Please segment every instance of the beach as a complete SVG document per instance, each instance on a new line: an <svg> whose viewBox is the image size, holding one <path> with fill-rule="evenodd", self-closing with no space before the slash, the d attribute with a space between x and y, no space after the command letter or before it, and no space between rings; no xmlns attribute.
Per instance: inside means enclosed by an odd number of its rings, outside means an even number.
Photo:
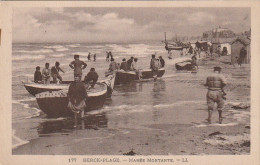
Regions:
<svg viewBox="0 0 260 165"><path fill-rule="evenodd" d="M35 67L17 66L13 67L13 113L13 155L20 155L143 155L221 155L250 154L250 64L245 64L240 68L230 65L230 56L215 57L206 57L204 53L198 61L199 69L197 73L177 71L174 66L176 59L167 59L167 53L160 44L145 44L131 45L92 45L88 50L95 51L99 50L97 62L88 62L87 70L95 66L101 78L109 63L105 63L105 54L100 58L102 53L109 48L115 53L116 62L121 62L122 58L133 56L137 57L144 68L149 68L149 61L152 53L157 52L156 56L162 55L166 62L165 68L166 72L164 76L156 81L152 79L133 82L115 87L111 99L106 100L104 107L87 113L85 120L81 122L78 128L73 128L73 120L68 118L49 119L40 111L34 98L27 93L23 87L19 84L24 74L33 73ZM214 66L221 66L223 75L227 78L228 83L225 89L227 99L223 111L223 124L218 124L218 115L215 109L213 113L212 124L208 124L206 120L208 114L207 110L206 97L207 90L205 86L206 77L212 73ZM52 55L52 63L60 59L66 74L65 79L72 79L72 72L67 65L72 59L72 54L77 52L75 47L83 49L82 45L67 46L62 45L54 47L45 46L41 52L43 57ZM30 57L20 55L22 47L16 46L17 52L13 57L13 62L19 63L19 59ZM42 66L47 59L38 55L33 64ZM180 57L177 53L176 57Z"/></svg>

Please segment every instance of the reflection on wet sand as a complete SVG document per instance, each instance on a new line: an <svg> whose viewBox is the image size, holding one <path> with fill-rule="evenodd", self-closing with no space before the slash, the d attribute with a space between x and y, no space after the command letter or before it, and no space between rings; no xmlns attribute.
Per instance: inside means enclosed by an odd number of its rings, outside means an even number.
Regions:
<svg viewBox="0 0 260 165"><path fill-rule="evenodd" d="M73 118L66 118L68 119L61 120L47 121L40 123L40 124L37 130L39 135L42 136L53 133L63 133L70 132L74 130L75 130L74 126L74 122ZM108 119L107 121L106 113L99 113L101 114L96 114L92 115L92 114L87 115L80 121L79 122L76 129L87 129L92 129L96 130L100 128L104 128L107 127Z"/></svg>

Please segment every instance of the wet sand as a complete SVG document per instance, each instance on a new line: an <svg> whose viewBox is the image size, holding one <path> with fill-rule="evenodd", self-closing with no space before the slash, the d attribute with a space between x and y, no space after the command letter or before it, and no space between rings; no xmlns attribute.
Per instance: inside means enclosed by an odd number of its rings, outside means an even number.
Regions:
<svg viewBox="0 0 260 165"><path fill-rule="evenodd" d="M196 76L187 72L188 77L181 74L175 78L166 83L172 83L174 87L166 89L172 91L173 94L178 94L185 102L177 99L171 101L164 97L164 93L160 93L160 90L165 90L162 79L157 82L148 82L140 83L136 83L136 90L145 92L146 88L145 83L149 84L153 83L153 90L158 90L153 105L145 107L136 107L136 112L129 112L122 107L117 108L119 112L109 113L98 113L88 114L85 119L76 129L72 128L73 124L73 120L64 120L42 123L37 129L39 137L30 141L29 143L21 146L13 150L13 154L44 155L123 155L131 153L138 155L200 155L207 154L211 155L244 154L250 154L250 65L244 65L243 68L235 68L231 65L225 63L230 60L230 56L225 57L203 58L198 62L200 69ZM212 124L208 125L206 121L207 115L207 109L205 96L206 91L202 84L205 82L205 78L212 70L214 65L220 65L223 69L223 74L227 75L228 83L226 88L227 98L223 113L224 117L223 124L218 124L218 118L217 111L213 111ZM120 94L120 90L126 91L124 87L120 87L112 94L119 95L130 98L124 102L139 101L131 96L131 91ZM138 109L153 109L147 112ZM170 103L166 109L164 103ZM121 113L121 108L126 111Z"/></svg>

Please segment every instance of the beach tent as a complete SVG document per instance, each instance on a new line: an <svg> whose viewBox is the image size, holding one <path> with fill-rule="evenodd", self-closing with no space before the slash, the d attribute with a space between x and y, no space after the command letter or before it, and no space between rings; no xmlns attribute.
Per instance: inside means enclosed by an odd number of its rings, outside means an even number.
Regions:
<svg viewBox="0 0 260 165"><path fill-rule="evenodd" d="M250 44L251 42L249 38L245 37L239 37L235 39L231 44L231 64L233 64L237 63L237 58L239 57L240 51L243 46L245 46L246 52L247 50L247 55L244 61L241 62L244 63L249 63L250 61L251 53L250 46L251 48Z"/></svg>

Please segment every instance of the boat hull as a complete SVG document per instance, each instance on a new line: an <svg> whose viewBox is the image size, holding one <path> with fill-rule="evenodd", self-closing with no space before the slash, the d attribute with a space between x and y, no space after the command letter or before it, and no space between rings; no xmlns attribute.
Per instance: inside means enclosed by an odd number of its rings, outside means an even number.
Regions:
<svg viewBox="0 0 260 165"><path fill-rule="evenodd" d="M72 111L66 106L68 106L68 102L67 91L61 90L60 91L46 92L41 93L36 95L36 98L39 108L50 118L64 117L73 115ZM88 97L86 101L87 108L86 106L85 111L86 112L103 107L105 101L107 97L107 93L108 93L107 87L105 87L102 91L90 93L88 93ZM102 85L106 86L105 84Z"/></svg>
<svg viewBox="0 0 260 165"><path fill-rule="evenodd" d="M194 70L194 66L190 63L192 62L179 62L181 63L176 63L175 66L176 69L179 70L193 71Z"/></svg>
<svg viewBox="0 0 260 165"><path fill-rule="evenodd" d="M139 80L139 78L137 74L133 71L128 71L130 72L121 71L121 70L117 72L116 75L115 81L115 85L125 84L135 80ZM148 69L150 70L143 70L142 73L142 79L149 79L154 77L152 71L152 70ZM166 69L162 68L160 69L159 69L157 73L157 77L162 77L164 75L165 71L165 70Z"/></svg>
<svg viewBox="0 0 260 165"><path fill-rule="evenodd" d="M50 82L52 83L47 85L45 84L40 84L32 82L33 83L25 83L24 86L27 91L34 96L37 94L44 92L50 92L62 90L65 90L69 88L69 84L73 82L74 81L63 81L63 83L61 84L53 84L53 82ZM115 74L110 74L112 75L108 75L105 80L101 80L100 82L105 83L107 84L108 90L108 97L111 97L113 91L115 80Z"/></svg>

